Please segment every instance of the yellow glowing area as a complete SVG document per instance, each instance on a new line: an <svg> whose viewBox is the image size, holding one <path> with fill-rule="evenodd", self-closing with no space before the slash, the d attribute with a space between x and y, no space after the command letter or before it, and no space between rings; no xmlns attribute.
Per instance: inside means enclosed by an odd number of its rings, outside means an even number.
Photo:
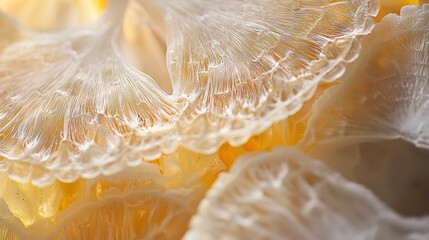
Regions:
<svg viewBox="0 0 429 240"><path fill-rule="evenodd" d="M221 172L226 171L226 167L217 154L203 155L181 148L175 152L143 165L130 169L126 172L107 177L100 177L96 179L79 179L70 183L57 181L45 187L37 187L30 183L21 183L9 179L5 174L0 175L0 197L5 203L0 212L4 211L16 218L14 223L5 220L3 224L14 224L21 228L27 228L26 233L43 239L52 237L60 239L93 239L95 236L104 239L111 237L112 232L95 232L84 227L88 224L95 226L102 226L108 222L115 225L112 231L126 228L123 239L128 239L132 237L153 237L157 236L163 239L177 238L183 235L187 227L188 220L196 210L197 204L202 197L205 190L209 188ZM165 232L166 224L173 230ZM12 235L10 228L5 234ZM3 223L0 218L0 231ZM124 220L124 215L130 216Z"/></svg>
<svg viewBox="0 0 429 240"><path fill-rule="evenodd" d="M106 8L106 0L0 0L0 10L17 19L27 26L42 30L55 30L64 28L81 26L92 22L99 18Z"/></svg>
<svg viewBox="0 0 429 240"><path fill-rule="evenodd" d="M97 12L98 10L98 14L100 14L106 9L108 2L108 0L92 0L94 3L94 7L95 5Z"/></svg>
<svg viewBox="0 0 429 240"><path fill-rule="evenodd" d="M401 8L407 5L416 5L424 3L425 0L398 0L376 0L379 2L380 8L379 12L376 18L376 22L380 22L382 18L386 15L391 13L398 14L400 13Z"/></svg>

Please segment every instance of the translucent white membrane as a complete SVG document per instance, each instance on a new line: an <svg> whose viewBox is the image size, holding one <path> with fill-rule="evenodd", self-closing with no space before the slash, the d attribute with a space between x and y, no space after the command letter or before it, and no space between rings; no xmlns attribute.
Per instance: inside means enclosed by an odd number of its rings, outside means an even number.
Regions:
<svg viewBox="0 0 429 240"><path fill-rule="evenodd" d="M171 128L173 117L178 112L176 107L164 92L147 76L140 73L126 63L117 52L112 40L120 26L125 6L122 1L110 1L111 5L104 16L97 22L80 30L48 34L29 33L18 26L5 25L18 33L20 40L9 44L1 51L0 60L0 140L0 171L6 171L14 178L21 181L26 181L31 177L35 184L44 185L56 178L66 181L72 181L79 177L93 177L103 174L112 174L127 165L133 165L141 161L141 157L155 158L160 155L160 148L168 149L170 135L162 131Z"/></svg>
<svg viewBox="0 0 429 240"><path fill-rule="evenodd" d="M270 153L260 153L244 156L232 167L231 172L221 175L200 205L198 212L191 221L191 227L185 236L185 240L214 239L260 239L305 240L377 240L381 239L398 240L423 240L429 238L429 218L408 218L400 216L387 207L369 191L361 185L349 181L319 162L311 158L295 149L287 148L279 148Z"/></svg>
<svg viewBox="0 0 429 240"><path fill-rule="evenodd" d="M165 5L168 33L168 64L173 86L173 97L185 97L187 104L178 123L178 129L186 146L196 151L213 152L225 141L237 146L245 143L249 137L262 132L275 122L284 119L298 111L306 100L312 97L318 83L335 81L344 72L344 64L353 60L359 55L360 45L355 36L368 34L373 26L372 18L378 11L378 4L373 0L341 1L317 1L307 0L301 1L289 0L277 1L255 0L246 1L238 0L215 0L208 3L203 0L189 0L178 3L174 1L161 1Z"/></svg>
<svg viewBox="0 0 429 240"><path fill-rule="evenodd" d="M402 138L422 148L429 148L429 3L420 8L416 6L408 6L403 8L400 16L391 14L385 17L369 36L362 39L362 50L360 56L354 63L349 65L346 73L337 87L331 89L317 101L307 134L306 144L328 142L338 140L362 138L385 138L389 139Z"/></svg>
<svg viewBox="0 0 429 240"><path fill-rule="evenodd" d="M311 97L318 83L334 81L344 73L344 63L352 61L359 55L360 45L356 36L367 34L373 27L372 17L377 11L377 3L372 0L313 2L315 1L224 1L216 0L208 4L199 0L190 0L179 2L165 2L162 8L166 15L168 39L168 63L173 86L173 95L168 95L148 76L137 71L123 60L113 41L119 31L128 1L111 0L105 14L97 22L77 30L46 34L30 32L2 17L0 31L15 32L0 40L0 154L0 169L19 181L30 181L39 186L44 186L56 179L69 182L81 177L92 178L101 174L109 175L145 160L157 159L163 153L172 153L180 144L201 153L212 153L227 141L234 145L242 144L251 136L264 130L272 124L299 110L304 101Z"/></svg>
<svg viewBox="0 0 429 240"><path fill-rule="evenodd" d="M125 15L123 26L123 35L118 42L119 47L126 60L139 70L152 77L163 90L170 94L172 93L172 88L166 62L166 53L167 49L166 40L166 28L163 14L159 8L154 4L152 0L142 0L141 3L136 1L131 1Z"/></svg>
<svg viewBox="0 0 429 240"><path fill-rule="evenodd" d="M401 16L389 15L374 29L370 36L364 38L362 42L362 52L354 64L350 66L338 86L327 91L314 106L314 113L310 120L307 133L302 143L312 156L321 159L350 179L366 185L395 210L405 215L422 215L429 214L429 125L429 3L421 8L414 6L403 7Z"/></svg>

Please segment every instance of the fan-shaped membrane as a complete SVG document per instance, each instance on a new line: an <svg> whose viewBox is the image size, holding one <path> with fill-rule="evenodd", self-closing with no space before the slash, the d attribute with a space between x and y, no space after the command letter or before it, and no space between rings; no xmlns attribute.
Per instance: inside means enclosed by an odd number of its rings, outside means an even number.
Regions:
<svg viewBox="0 0 429 240"><path fill-rule="evenodd" d="M365 38L361 55L355 63L351 65L341 84L328 92L322 97L315 108L315 113L311 121L313 128L309 128L307 139L317 143L347 138L403 138L421 147L429 148L429 123L428 119L429 111L428 105L429 99L429 60L427 56L429 49L429 44L427 40L429 36L429 5L425 5L421 8L411 6L403 8L401 16L391 15L384 18L381 24L377 26L369 37Z"/></svg>
<svg viewBox="0 0 429 240"><path fill-rule="evenodd" d="M231 1L219 0L213 1L209 4L201 0L191 0L177 4L172 1L167 5L168 49L168 63L173 83L173 93L177 96L186 96L189 102L179 122L179 130L184 137L185 144L195 150L213 152L221 142L229 141L233 145L243 144L250 136L261 132L275 122L283 119L299 110L304 101L311 97L319 82L336 80L343 73L343 63L352 60L359 54L359 43L354 40L357 35L368 33L373 26L370 17L376 13L377 5L375 1L267 1L263 0L241 1L237 0Z"/></svg>
<svg viewBox="0 0 429 240"><path fill-rule="evenodd" d="M1 171L7 171L17 180L27 180L33 170L33 183L42 184L51 181L53 176L66 181L72 181L81 176L89 177L117 170L128 161L138 161L140 156L131 154L137 150L135 146L141 146L140 150L150 149L142 156L154 158L160 155L161 142L153 143L149 139L169 138L169 134L161 135L177 113L176 107L149 77L138 72L123 61L112 42L112 37L120 21L116 17L117 6L113 5L103 20L82 30L57 34L30 34L24 31L25 39L6 46L0 59L0 139L2 143L0 147Z"/></svg>
<svg viewBox="0 0 429 240"><path fill-rule="evenodd" d="M327 91L314 108L315 112L311 119L303 145L310 149L311 155L323 160L350 178L368 186L387 203L401 213L409 215L423 215L429 213L428 203L429 175L429 61L429 4L422 7L410 6L402 9L401 16L389 15L376 27L371 35L363 40L363 50L356 62L349 67L340 85Z"/></svg>
<svg viewBox="0 0 429 240"><path fill-rule="evenodd" d="M410 219L399 216L389 209L370 192L361 185L348 181L319 162L294 149L282 148L270 153L261 153L244 156L232 167L231 172L221 175L200 205L197 215L191 221L191 227L185 236L185 240L200 239L269 239L332 240L385 239L398 240L425 239L429 237L429 218Z"/></svg>
<svg viewBox="0 0 429 240"><path fill-rule="evenodd" d="M0 171L7 171L12 178L21 181L31 179L38 186L49 184L56 178L70 183L80 177L90 178L119 171L125 166L138 164L142 160L156 159L163 153L172 153L179 143L200 153L214 153L222 143L228 141L235 145L243 143L252 135L262 132L273 123L285 118L299 109L305 100L311 97L319 82L336 80L344 72L344 63L351 61L358 55L360 48L355 36L368 33L373 26L371 18L377 10L376 3L370 0L313 2L309 1L246 1L215 1L208 4L199 0L189 0L180 3L166 2L160 10L166 14L168 40L168 63L173 85L173 95L168 95L148 76L139 72L124 61L114 42L122 23L127 1L112 0L104 16L95 23L78 30L47 34L28 32L17 25L5 24L17 33L18 38L10 40L0 55L0 153Z"/></svg>

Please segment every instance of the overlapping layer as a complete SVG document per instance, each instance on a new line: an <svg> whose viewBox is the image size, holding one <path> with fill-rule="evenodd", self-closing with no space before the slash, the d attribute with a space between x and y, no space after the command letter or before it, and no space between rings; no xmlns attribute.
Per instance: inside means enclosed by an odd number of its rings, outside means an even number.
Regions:
<svg viewBox="0 0 429 240"><path fill-rule="evenodd" d="M407 215L423 215L429 213L428 203L429 173L429 91L429 41L429 4L422 7L412 6L404 7L401 11L401 16L389 15L376 27L370 35L362 40L362 51L360 57L348 69L339 85L328 90L315 105L305 137L302 143L310 151L311 155L323 160L352 180L365 184L397 211Z"/></svg>
<svg viewBox="0 0 429 240"><path fill-rule="evenodd" d="M157 159L164 153L171 153L182 145L201 153L213 153L226 141L236 146L245 143L249 138L299 110L304 102L312 96L319 83L334 81L344 73L344 64L354 60L359 53L360 45L355 37L369 32L373 26L371 18L377 11L377 4L371 0L345 1L331 1L316 4L311 1L287 1L277 2L254 0L244 4L240 1L216 1L206 6L198 0L188 0L179 5L167 2L162 5L167 24L168 67L171 74L173 93L169 96L148 76L129 65L119 53L115 39L119 35L128 1L111 0L105 14L96 22L80 29L50 33L29 32L20 26L6 23L2 31L8 28L17 33L17 38L7 40L0 55L0 141L0 171L7 172L14 180L31 182L43 187L57 179L70 183L80 177L91 178L104 174L109 175L145 160ZM147 6L147 1L140 1L141 6Z"/></svg>
<svg viewBox="0 0 429 240"><path fill-rule="evenodd" d="M0 211L0 236L4 235L6 239L136 239L180 239L188 228L188 221L195 212L199 202L203 197L206 187L196 176L187 178L178 186L170 186L172 181L177 182L174 175L161 175L155 164L147 164L126 171L106 177L101 177L91 180L79 180L73 183L64 183L58 182L46 188L38 188L29 184L25 185L5 179L0 179L3 185L0 194L7 204L1 200Z"/></svg>
<svg viewBox="0 0 429 240"><path fill-rule="evenodd" d="M186 97L188 103L178 122L178 128L185 145L196 151L211 152L215 151L221 143L228 142L235 146L244 144L250 136L260 133L276 122L284 119L298 111L306 100L312 97L319 83L336 81L344 70L344 64L351 61L359 55L360 46L355 37L369 33L373 26L371 17L375 15L378 9L375 1L268 1L258 0L245 2L217 0L207 4L201 0L192 0L176 4L172 2L166 7L168 32L168 61L173 87L173 96Z"/></svg>
<svg viewBox="0 0 429 240"><path fill-rule="evenodd" d="M401 217L388 208L368 190L360 185L349 181L316 160L311 158L295 149L289 148L279 148L270 153L261 153L243 156L232 168L231 172L221 175L200 205L198 213L191 221L191 228L185 236L185 240L200 239L281 239L320 240L332 240L385 239L398 240L425 239L429 237L428 225L429 218L414 219Z"/></svg>

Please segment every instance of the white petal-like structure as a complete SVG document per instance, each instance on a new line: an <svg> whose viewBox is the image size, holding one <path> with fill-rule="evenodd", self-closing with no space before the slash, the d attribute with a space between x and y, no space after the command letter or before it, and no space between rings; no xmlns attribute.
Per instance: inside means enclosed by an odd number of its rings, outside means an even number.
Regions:
<svg viewBox="0 0 429 240"><path fill-rule="evenodd" d="M6 172L17 181L30 181L39 186L47 185L57 179L70 183L80 177L93 178L102 174L107 175L120 171L125 167L138 165L141 161L157 159L164 153L171 153L181 145L201 153L213 153L225 142L237 145L244 143L249 137L266 129L273 123L286 118L298 110L304 102L312 96L319 83L335 81L344 73L344 63L352 61L359 55L360 47L357 36L369 33L373 26L372 16L378 11L375 0L325 1L269 1L265 0L233 1L216 0L208 4L200 0L189 0L179 3L171 1L156 1L165 17L167 26L167 66L170 72L173 90L170 96L149 76L137 70L125 61L117 46L116 40L121 31L128 1L111 0L105 13L94 23L77 29L48 33L30 31L1 14L0 31L11 33L0 41L0 171ZM138 3L145 8L149 2L142 0Z"/></svg>
<svg viewBox="0 0 429 240"><path fill-rule="evenodd" d="M401 16L393 15L386 16L370 35L362 40L362 51L360 57L348 69L339 85L327 91L314 106L314 114L311 118L303 145L315 157L323 160L349 178L368 186L387 203L401 213L409 215L421 215L429 213L429 146L429 3L421 7L413 6L404 7L401 12Z"/></svg>
<svg viewBox="0 0 429 240"><path fill-rule="evenodd" d="M168 43L167 62L171 75L174 96L186 97L189 102L181 116L178 127L186 145L196 151L214 152L221 143L228 142L235 146L245 143L249 137L262 132L275 122L286 118L300 109L303 103L312 96L319 83L336 81L344 70L344 64L359 56L360 46L356 36L369 33L373 26L372 16L377 13L378 7L376 1L359 0L355 1L300 1L288 0L278 1L256 0L249 1L233 0L216 0L209 3L203 0L190 0L179 3L172 1L167 3L166 11L168 32Z"/></svg>
<svg viewBox="0 0 429 240"><path fill-rule="evenodd" d="M429 148L429 61L428 57L429 47L429 5L423 5L423 7L411 6L404 7L401 12L401 16L393 15L388 15L362 43L363 47L360 58L353 63L339 86L329 91L318 101L314 115L310 121L315 128L309 127L308 142L321 142L338 140L362 138L386 138L390 139L401 138L411 142L420 147Z"/></svg>
<svg viewBox="0 0 429 240"><path fill-rule="evenodd" d="M260 153L244 156L232 167L231 172L221 175L200 205L198 212L191 221L191 227L184 239L188 240L207 239L265 239L310 240L376 240L380 239L399 240L425 239L429 238L429 217L419 219L407 218L398 215L387 207L369 191L361 185L351 182L347 180L318 161L293 148L279 148L270 153Z"/></svg>
<svg viewBox="0 0 429 240"><path fill-rule="evenodd" d="M171 128L174 117L178 112L177 107L150 77L139 72L125 62L115 47L113 39L119 28L126 6L120 1L111 1L109 8L104 16L94 24L77 31L42 34L29 32L14 26L20 40L6 46L0 54L0 140L0 171L7 171L15 180L26 181L30 178L36 185L44 185L56 178L69 182L81 176L88 178L116 172L124 166L138 164L142 157L155 158L161 155L161 147L174 150L175 146L162 146L172 141L165 140L170 135L164 134L165 129ZM132 153L140 151L138 155Z"/></svg>

